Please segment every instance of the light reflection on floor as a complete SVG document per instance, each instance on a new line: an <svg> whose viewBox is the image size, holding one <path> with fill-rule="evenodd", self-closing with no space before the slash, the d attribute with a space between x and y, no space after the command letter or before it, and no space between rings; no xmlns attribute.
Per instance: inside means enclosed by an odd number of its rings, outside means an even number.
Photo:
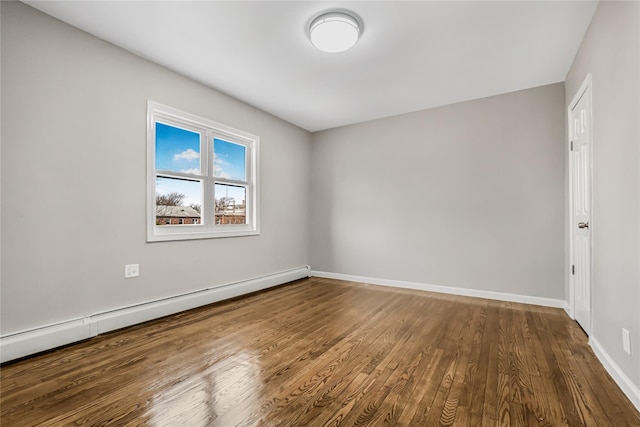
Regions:
<svg viewBox="0 0 640 427"><path fill-rule="evenodd" d="M259 405L258 398L260 394L255 392L262 387L260 379L260 362L258 354L247 350L242 350L236 354L230 355L209 367L205 372L196 373L188 379L177 383L164 391L161 395L154 396L145 417L147 425L161 427L205 427L215 425L237 425L243 419L232 419L236 416L247 415L242 411L233 411L234 406L250 407ZM220 362L229 367L215 376L212 372L219 368Z"/></svg>

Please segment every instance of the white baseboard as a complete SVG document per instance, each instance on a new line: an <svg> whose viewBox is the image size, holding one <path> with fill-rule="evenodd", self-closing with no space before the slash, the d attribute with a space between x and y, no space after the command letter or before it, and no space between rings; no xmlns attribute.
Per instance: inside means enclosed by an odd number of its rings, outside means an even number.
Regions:
<svg viewBox="0 0 640 427"><path fill-rule="evenodd" d="M233 283L226 284L194 292L120 308L58 323L9 334L0 338L0 362L5 362L92 337L110 331L227 299L265 289L309 276L311 269L307 266Z"/></svg>
<svg viewBox="0 0 640 427"><path fill-rule="evenodd" d="M565 308L565 300L548 298L489 291L426 284L414 282L392 280L350 275L318 271L311 271L311 276L357 282L369 284L412 289L433 292L490 299L504 301L536 305L558 308Z"/></svg>
<svg viewBox="0 0 640 427"><path fill-rule="evenodd" d="M4 362L64 345L90 338L95 335L92 331L93 329L88 317L84 317L54 324L46 325L29 330L16 333L6 336L0 337L0 362Z"/></svg>
<svg viewBox="0 0 640 427"><path fill-rule="evenodd" d="M600 343L592 336L589 339L589 343L598 358L606 370L623 392L629 399L636 408L640 411L640 390L622 370L615 362L612 357L608 354Z"/></svg>

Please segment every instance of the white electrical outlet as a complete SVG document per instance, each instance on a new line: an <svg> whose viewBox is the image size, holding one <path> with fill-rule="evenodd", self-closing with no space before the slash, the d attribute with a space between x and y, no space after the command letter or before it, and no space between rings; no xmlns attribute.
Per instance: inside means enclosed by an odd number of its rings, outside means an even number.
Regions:
<svg viewBox="0 0 640 427"><path fill-rule="evenodd" d="M631 355L631 338L629 330L622 328L622 336L623 350L629 355Z"/></svg>
<svg viewBox="0 0 640 427"><path fill-rule="evenodd" d="M129 278L138 277L139 275L139 264L127 264L129 265L125 265L125 278Z"/></svg>

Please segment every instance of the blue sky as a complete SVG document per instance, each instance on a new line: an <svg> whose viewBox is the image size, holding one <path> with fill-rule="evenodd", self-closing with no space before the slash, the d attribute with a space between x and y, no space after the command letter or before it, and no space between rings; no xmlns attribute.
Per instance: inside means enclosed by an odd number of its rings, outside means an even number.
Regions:
<svg viewBox="0 0 640 427"><path fill-rule="evenodd" d="M160 123L156 123L156 163L155 168L158 170L169 170L181 172L200 174L200 135L197 133L167 125Z"/></svg>
<svg viewBox="0 0 640 427"><path fill-rule="evenodd" d="M214 154L215 176L224 178L244 181L246 179L245 174L245 152L246 150L244 146L215 138L214 141Z"/></svg>
<svg viewBox="0 0 640 427"><path fill-rule="evenodd" d="M156 148L155 169L160 170L166 170L200 175L200 134L195 132L156 122ZM214 175L217 177L244 181L246 177L245 159L246 155L246 148L241 145L215 138L213 142L214 146ZM186 195L183 205L197 204L202 205L201 182L159 177L156 180L156 193L165 194L172 192L179 192ZM216 185L215 191L224 194L216 194L216 198L225 197L233 197L239 204L245 199L244 188Z"/></svg>

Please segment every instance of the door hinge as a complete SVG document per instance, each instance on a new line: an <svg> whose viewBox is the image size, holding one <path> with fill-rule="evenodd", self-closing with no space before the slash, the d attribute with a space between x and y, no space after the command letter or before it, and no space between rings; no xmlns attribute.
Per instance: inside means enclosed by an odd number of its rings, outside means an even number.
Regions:
<svg viewBox="0 0 640 427"><path fill-rule="evenodd" d="M572 275L575 275L575 265L572 265Z"/></svg>
<svg viewBox="0 0 640 427"><path fill-rule="evenodd" d="M573 141L570 141L570 151L573 151Z"/></svg>

